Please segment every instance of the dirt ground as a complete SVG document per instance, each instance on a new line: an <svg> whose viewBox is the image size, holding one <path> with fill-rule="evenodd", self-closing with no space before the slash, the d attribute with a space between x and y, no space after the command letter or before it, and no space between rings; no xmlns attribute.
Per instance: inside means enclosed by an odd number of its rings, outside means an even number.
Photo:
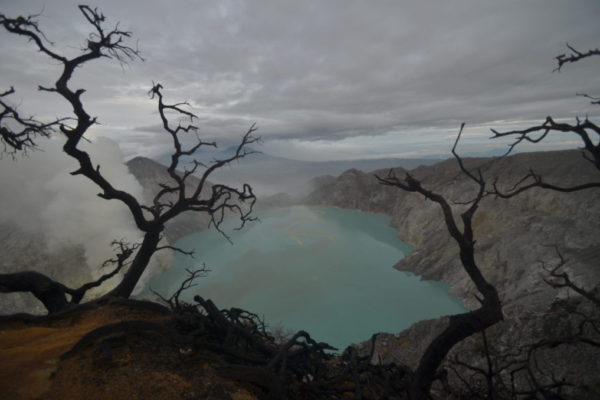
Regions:
<svg viewBox="0 0 600 400"><path fill-rule="evenodd" d="M85 334L101 326L122 321L159 321L169 317L154 310L125 305L109 304L91 309L76 312L42 322L0 321L0 396L3 400L30 399L151 399L223 399L246 400L257 399L251 388L246 389L239 384L219 377L214 370L218 362L214 354L203 354L190 348L176 348L148 337L124 336L111 341L111 357L103 357L101 344L93 344L74 353L71 357L61 360L60 356L71 349Z"/></svg>

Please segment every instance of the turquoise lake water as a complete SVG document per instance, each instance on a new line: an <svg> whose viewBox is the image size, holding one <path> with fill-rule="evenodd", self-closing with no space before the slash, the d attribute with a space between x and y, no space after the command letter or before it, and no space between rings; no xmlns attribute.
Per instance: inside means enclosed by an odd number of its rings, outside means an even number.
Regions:
<svg viewBox="0 0 600 400"><path fill-rule="evenodd" d="M212 299L219 308L237 307L251 311L264 318L268 326L294 331L302 329L308 331L315 340L326 342L342 350L349 344L367 340L375 332L399 332L417 321L465 311L462 303L448 294L449 285L443 283L419 280L417 276L393 269L393 265L411 251L411 246L397 239L397 231L390 227L390 217L330 207L310 207L298 206L259 213L260 222L251 223L240 231L233 231L238 221L226 221L221 228L230 235L234 245L230 243L213 229L184 237L175 244L182 249L195 250L194 260L176 253L173 267L150 280L150 288L167 297L175 291L186 276L185 268L194 268L205 263L210 272L207 277L198 279L198 285L184 293L182 299L191 301L195 294Z"/></svg>

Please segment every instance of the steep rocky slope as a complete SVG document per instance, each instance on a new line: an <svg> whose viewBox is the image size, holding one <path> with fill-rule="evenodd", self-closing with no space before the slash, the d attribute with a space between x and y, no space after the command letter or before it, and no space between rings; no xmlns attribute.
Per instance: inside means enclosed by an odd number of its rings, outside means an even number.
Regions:
<svg viewBox="0 0 600 400"><path fill-rule="evenodd" d="M523 307L533 311L545 307L549 300L547 286L540 277L545 273L540 262L551 263L559 261L553 245L569 260L565 268L579 283L600 282L600 272L594 263L600 255L600 190L590 190L573 194L534 189L507 200L490 197L483 200L474 220L477 259L486 277L499 288L507 314ZM452 293L463 300L467 306L475 306L474 291L470 281L461 269L457 255L458 249L447 232L437 204L427 201L421 196L378 184L374 174L366 174L350 169L332 183L317 189L306 198L308 204L324 204L392 215L392 224L399 232L399 238L415 246L415 251L395 266L399 269L410 271L429 280L441 280L452 284ZM465 165L471 169L479 167L490 184L497 178L500 187L507 188L517 182L532 168L550 181L568 185L600 178L600 174L592 169L577 151L520 154L490 163L491 159L465 159ZM425 186L454 202L456 211L465 208L457 203L469 201L475 194L475 185L459 172L456 161L451 159L431 166L420 167L410 172ZM394 173L401 178L406 171L397 168ZM389 171L375 171L380 175L386 175Z"/></svg>
<svg viewBox="0 0 600 400"><path fill-rule="evenodd" d="M313 180L318 187L306 197L305 203L310 204L318 204L331 205L344 208L357 209L364 211L392 215L397 197L397 190L385 187L378 183L373 174L367 174L355 169L350 169L342 174L337 178L333 178L329 176ZM403 171L401 168L396 171Z"/></svg>
<svg viewBox="0 0 600 400"><path fill-rule="evenodd" d="M578 320L575 314L583 309L589 314L597 312L572 291L552 288L543 281L549 275L545 269L556 265L560 260L556 248L567 259L563 269L580 285L590 290L600 282L600 270L597 266L600 252L600 190L590 190L573 193L564 193L535 189L507 200L490 196L483 200L474 219L474 232L476 240L476 259L485 276L499 290L506 320L489 330L489 336L504 350L545 338L566 335L575 328ZM418 195L379 185L374 176L350 169L333 182L319 188L305 199L309 204L324 204L392 215L392 224L398 231L399 238L415 246L414 252L398 263L395 268L412 272L428 280L442 280L452 285L451 293L463 301L468 308L477 308L476 291L460 264L457 247L447 232L439 206ZM584 159L579 151L561 151L518 154L494 162L490 159L465 159L465 164L471 171L479 167L490 186L496 179L500 188L511 188L531 169L544 176L547 181L566 186L600 179L600 174ZM445 327L447 319L420 322L404 332L381 335L377 340L378 360L401 362L415 367L420 355L432 338ZM459 204L472 199L475 194L476 185L460 173L456 160L450 159L434 165L417 168L409 172L427 188L441 194L453 203L457 212L465 207ZM549 362L563 367L561 373L575 375L576 379L598 383L593 371L599 371L598 354L586 348L562 346L549 356ZM459 346L454 352L463 354L482 346L478 336ZM556 306L568 298L570 314ZM401 178L406 171L397 168L394 173ZM386 175L389 171L375 171L379 175Z"/></svg>

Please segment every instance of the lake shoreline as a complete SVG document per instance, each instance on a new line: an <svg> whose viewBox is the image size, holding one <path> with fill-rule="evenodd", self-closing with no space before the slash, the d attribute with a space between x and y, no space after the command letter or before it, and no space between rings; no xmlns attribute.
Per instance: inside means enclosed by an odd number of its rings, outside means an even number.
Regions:
<svg viewBox="0 0 600 400"><path fill-rule="evenodd" d="M240 307L267 317L274 325L306 330L316 337L343 347L362 340L376 331L386 330L399 331L417 321L445 314L463 312L464 308L457 299L447 300L449 286L443 283L424 281L410 273L398 271L391 267L412 250L412 246L397 239L397 230L390 226L390 216L324 206L303 206L297 205L260 212L261 222L247 226L240 232L232 233L233 247L215 232L205 231L182 239L174 245L187 250L196 245L196 261L205 263L212 272L207 278L203 278L196 289L203 297L210 298L220 307ZM182 271L186 261L176 255L173 270L151 280L152 287L166 297L183 280ZM423 298L410 298L427 293ZM398 313L407 304L412 306ZM236 221L231 219L230 223L233 227Z"/></svg>

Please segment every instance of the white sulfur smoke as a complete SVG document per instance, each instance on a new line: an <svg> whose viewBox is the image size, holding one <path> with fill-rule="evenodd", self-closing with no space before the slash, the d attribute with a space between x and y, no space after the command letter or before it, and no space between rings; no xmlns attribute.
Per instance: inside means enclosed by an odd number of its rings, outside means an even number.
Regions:
<svg viewBox="0 0 600 400"><path fill-rule="evenodd" d="M85 256L88 266L85 272L95 278L106 272L99 268L102 262L113 255L110 244L113 239L124 239L131 242L139 241L141 237L126 206L117 200L108 201L97 196L101 191L93 182L82 176L69 175L78 168L77 162L62 151L60 140L39 140L40 151L30 152L28 156L13 160L6 157L0 161L0 223L16 224L21 230L44 234L47 248L51 251L67 245L82 245L85 250ZM142 187L128 170L123 159L123 155L115 142L105 138L99 138L91 143L82 143L82 148L89 153L94 165L100 165L100 171L115 188L126 191L139 199L142 199ZM64 266L73 269L73 276L81 275L77 270L82 266ZM150 269L157 268L156 263Z"/></svg>

